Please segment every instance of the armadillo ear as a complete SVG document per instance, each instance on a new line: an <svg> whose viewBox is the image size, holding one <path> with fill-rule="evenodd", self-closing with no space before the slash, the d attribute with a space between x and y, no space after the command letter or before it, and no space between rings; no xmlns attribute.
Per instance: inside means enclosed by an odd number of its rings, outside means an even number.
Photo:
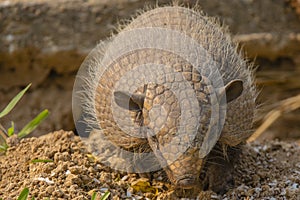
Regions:
<svg viewBox="0 0 300 200"><path fill-rule="evenodd" d="M127 92L121 91L115 91L114 94L114 99L117 105L123 108L128 110L135 111L142 110L144 102L145 96L146 95L140 94L131 94Z"/></svg>
<svg viewBox="0 0 300 200"><path fill-rule="evenodd" d="M243 88L243 81L239 79L235 79L237 80L233 80L228 83L225 87L226 99L227 103L237 98L242 94Z"/></svg>

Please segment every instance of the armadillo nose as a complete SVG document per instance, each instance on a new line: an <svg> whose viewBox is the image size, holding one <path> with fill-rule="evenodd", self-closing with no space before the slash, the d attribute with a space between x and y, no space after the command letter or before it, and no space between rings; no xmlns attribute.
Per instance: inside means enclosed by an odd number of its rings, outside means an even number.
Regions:
<svg viewBox="0 0 300 200"><path fill-rule="evenodd" d="M193 188L196 184L196 179L194 178L189 177L186 177L179 179L177 182L176 186L180 188L189 189Z"/></svg>

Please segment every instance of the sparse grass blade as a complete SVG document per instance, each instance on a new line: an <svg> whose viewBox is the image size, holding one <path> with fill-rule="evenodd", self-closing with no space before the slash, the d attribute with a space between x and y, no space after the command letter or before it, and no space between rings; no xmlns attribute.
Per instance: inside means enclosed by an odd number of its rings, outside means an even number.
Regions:
<svg viewBox="0 0 300 200"><path fill-rule="evenodd" d="M0 123L0 152L4 151L3 150L5 151L8 147L7 143L6 142L6 141L8 137L6 134L5 130Z"/></svg>
<svg viewBox="0 0 300 200"><path fill-rule="evenodd" d="M10 102L0 113L0 118L1 118L6 115L12 110L22 97L27 90L28 90L31 85L30 83L29 85L15 96Z"/></svg>
<svg viewBox="0 0 300 200"><path fill-rule="evenodd" d="M30 161L32 162L30 163L36 163L43 162L41 163L53 162L53 160L49 159L35 159Z"/></svg>
<svg viewBox="0 0 300 200"><path fill-rule="evenodd" d="M109 197L110 193L109 191L106 191L104 195L102 196L100 200L105 200Z"/></svg>
<svg viewBox="0 0 300 200"><path fill-rule="evenodd" d="M8 146L6 142L4 144L0 145L0 154L2 152L6 152L6 151L8 148Z"/></svg>
<svg viewBox="0 0 300 200"><path fill-rule="evenodd" d="M6 130L0 123L0 130L1 132L0 133L2 133L6 136L7 132L6 134ZM7 137L5 137L5 138L6 138Z"/></svg>
<svg viewBox="0 0 300 200"><path fill-rule="evenodd" d="M91 200L96 200L97 193L95 192L94 191L91 197Z"/></svg>
<svg viewBox="0 0 300 200"><path fill-rule="evenodd" d="M21 192L17 200L27 200L29 193L29 189L28 188L24 188Z"/></svg>
<svg viewBox="0 0 300 200"><path fill-rule="evenodd" d="M46 109L43 111L38 115L31 121L18 133L18 137L21 138L25 137L26 136L34 130L49 114L49 111Z"/></svg>
<svg viewBox="0 0 300 200"><path fill-rule="evenodd" d="M13 135L15 131L15 129L14 122L11 122L11 126L12 127L8 128L7 133L9 137Z"/></svg>

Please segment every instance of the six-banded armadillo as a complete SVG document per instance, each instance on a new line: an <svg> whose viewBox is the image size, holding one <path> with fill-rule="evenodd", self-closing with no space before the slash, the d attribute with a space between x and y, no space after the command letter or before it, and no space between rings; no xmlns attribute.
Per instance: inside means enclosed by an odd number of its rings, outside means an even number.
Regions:
<svg viewBox="0 0 300 200"><path fill-rule="evenodd" d="M175 186L183 188L190 188L196 185L199 180L199 175L204 164L207 156L217 142L224 145L235 146L246 140L250 135L254 116L256 92L254 86L252 73L250 68L237 50L237 45L233 43L227 31L213 18L208 17L193 9L177 6L169 6L156 8L145 12L134 19L121 30L118 35L111 37L109 41L101 44L88 56L83 65L88 68L85 77L83 112L91 116L87 121L95 129L101 129L105 139L109 141L114 145L127 152L152 154L167 174L169 179Z"/></svg>

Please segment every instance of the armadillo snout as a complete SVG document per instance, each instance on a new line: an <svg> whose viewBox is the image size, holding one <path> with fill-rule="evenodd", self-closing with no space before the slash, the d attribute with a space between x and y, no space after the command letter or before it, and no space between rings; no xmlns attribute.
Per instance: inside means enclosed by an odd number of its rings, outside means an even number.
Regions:
<svg viewBox="0 0 300 200"><path fill-rule="evenodd" d="M199 157L199 151L195 150L195 148L189 148L188 150L175 161L165 168L165 170L171 183L177 188L189 189L192 188L197 187L201 185L199 178L202 168L204 164L205 160Z"/></svg>
<svg viewBox="0 0 300 200"><path fill-rule="evenodd" d="M184 176L184 177L179 179L176 183L175 186L179 188L190 189L197 185L198 181L199 180L194 177L191 176L193 175L186 175L188 176Z"/></svg>

